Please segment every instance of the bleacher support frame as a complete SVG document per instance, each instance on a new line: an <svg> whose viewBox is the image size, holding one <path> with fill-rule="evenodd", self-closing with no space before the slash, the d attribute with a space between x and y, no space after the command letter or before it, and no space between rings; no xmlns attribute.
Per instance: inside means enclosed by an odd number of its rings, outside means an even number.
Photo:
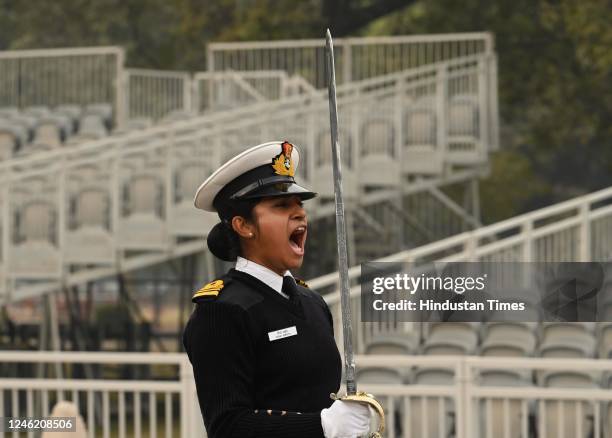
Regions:
<svg viewBox="0 0 612 438"><path fill-rule="evenodd" d="M373 393L383 402L387 415L387 437L411 438L411 429L418 423L425 431L427 419L432 418L453 429L455 438L493 437L491 406L493 402L500 402L506 419L495 426L505 436L518 436L528 438L532 432L530 418L535 417L535 427L541 436L546 436L547 414L562 412L564 403L583 403L593 409L593 438L601 438L609 433L608 410L612 401L612 389L538 387L529 385L516 387L481 385L479 379L480 372L491 369L534 372L543 371L572 371L578 369L587 372L603 372L612 368L612 360L573 359L509 358L440 356L356 355L355 360L357 368L379 366L410 370L416 367L435 367L448 370L453 376L449 385L404 383L396 384L374 384L360 383L360 389ZM91 433L109 435L113 427L121 435L132 429L135 438L143 437L143 423L148 420L150 428L157 428L159 415L164 419L162 429L171 435L177 420L180 437L205 436L190 363L185 354L171 353L33 352L3 351L3 364L74 366L78 364L100 367L114 365L133 367L144 365L152 368L160 365L177 369L169 380L114 380L55 378L36 379L11 377L0 377L0 409L14 417L47 416L55 400L70 400L76 403ZM394 411L398 407L400 414L402 435L395 435ZM513 400L519 404L518 419L511 419L510 404ZM431 403L438 405L436 410L417 410ZM518 435L511 435L511 425L519 428ZM452 407L453 416L446 415ZM546 403L555 409L546 409ZM129 404L134 409L125 409ZM423 432L422 436L432 436Z"/></svg>

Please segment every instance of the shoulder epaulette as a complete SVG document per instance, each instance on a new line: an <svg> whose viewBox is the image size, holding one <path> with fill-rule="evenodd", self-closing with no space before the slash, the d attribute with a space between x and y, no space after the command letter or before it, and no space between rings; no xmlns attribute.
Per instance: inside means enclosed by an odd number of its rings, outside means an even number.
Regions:
<svg viewBox="0 0 612 438"><path fill-rule="evenodd" d="M304 287L309 288L308 284L304 281L298 278L295 278L295 279L297 283L298 284Z"/></svg>
<svg viewBox="0 0 612 438"><path fill-rule="evenodd" d="M225 285L224 280L219 279L211 282L207 284L200 289L194 294L192 298L192 302L196 302L197 298L208 297L217 297Z"/></svg>

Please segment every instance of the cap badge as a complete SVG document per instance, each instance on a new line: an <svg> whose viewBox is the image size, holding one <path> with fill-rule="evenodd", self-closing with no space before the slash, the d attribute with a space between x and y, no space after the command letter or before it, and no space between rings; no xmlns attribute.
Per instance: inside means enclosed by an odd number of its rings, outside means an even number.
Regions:
<svg viewBox="0 0 612 438"><path fill-rule="evenodd" d="M285 140L281 145L282 151L272 159L272 166L274 169L276 174L281 175L294 176L295 172L291 155L293 149L293 145Z"/></svg>

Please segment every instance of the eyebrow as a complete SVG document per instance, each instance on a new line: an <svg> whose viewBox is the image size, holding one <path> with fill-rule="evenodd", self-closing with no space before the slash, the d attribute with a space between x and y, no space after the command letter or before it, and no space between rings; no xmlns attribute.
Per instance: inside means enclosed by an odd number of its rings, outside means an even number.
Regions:
<svg viewBox="0 0 612 438"><path fill-rule="evenodd" d="M281 203L292 202L290 201L294 198L291 196L282 196L277 198L279 199L277 200L275 200L274 203ZM297 201L297 203L301 205L305 204L304 203L304 201L300 198L298 196Z"/></svg>

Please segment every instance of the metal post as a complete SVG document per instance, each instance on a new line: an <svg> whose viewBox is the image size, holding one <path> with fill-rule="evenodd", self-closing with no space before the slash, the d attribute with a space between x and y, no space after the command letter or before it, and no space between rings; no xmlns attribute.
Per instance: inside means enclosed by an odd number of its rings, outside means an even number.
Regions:
<svg viewBox="0 0 612 438"><path fill-rule="evenodd" d="M488 119L491 123L490 129L490 138L488 139L490 143L490 149L495 151L499 149L500 144L498 99L498 87L497 58L493 53L488 59L488 85L489 105L488 112L489 116Z"/></svg>
<svg viewBox="0 0 612 438"><path fill-rule="evenodd" d="M482 223L480 202L479 181L476 177L470 180L471 198L471 215L479 224Z"/></svg>
<svg viewBox="0 0 612 438"><path fill-rule="evenodd" d="M192 80L190 74L185 74L183 78L183 110L189 113L193 112L192 94Z"/></svg>
<svg viewBox="0 0 612 438"><path fill-rule="evenodd" d="M437 153L438 157L443 159L443 162L447 162L446 155L448 154L447 129L447 78L446 65L444 64L436 70L436 106L437 128L436 136L437 140Z"/></svg>
<svg viewBox="0 0 612 438"><path fill-rule="evenodd" d="M191 414L191 393L190 386L193 375L189 362L185 359L179 366L179 373L181 385L180 398L180 438L191 438L192 436L189 426L191 423L190 412Z"/></svg>
<svg viewBox="0 0 612 438"><path fill-rule="evenodd" d="M126 105L127 101L126 97L127 93L127 84L126 82L127 74L124 67L125 63L125 51L120 47L117 52L116 75L115 84L116 102L115 121L117 127L122 127L126 120L127 112Z"/></svg>
<svg viewBox="0 0 612 438"><path fill-rule="evenodd" d="M342 49L343 75L341 83L344 84L350 83L352 80L352 52L353 46L350 39L348 39L340 43L342 45Z"/></svg>
<svg viewBox="0 0 612 438"><path fill-rule="evenodd" d="M580 207L580 216L581 220L580 225L580 233L579 260L583 262L587 262L591 260L591 225L589 216L590 208L590 202L586 199Z"/></svg>
<svg viewBox="0 0 612 438"><path fill-rule="evenodd" d="M521 233L523 236L524 241L523 244L523 249L522 262L529 262L534 261L533 246L533 239L532 235L533 227L533 222L529 219L524 222L522 226Z"/></svg>
<svg viewBox="0 0 612 438"><path fill-rule="evenodd" d="M457 438L471 438L472 422L472 407L471 405L472 399L470 391L471 381L471 368L468 364L465 358L460 358L455 369L455 384L457 389L456 398L456 413L455 417L456 435Z"/></svg>
<svg viewBox="0 0 612 438"><path fill-rule="evenodd" d="M56 351L61 351L59 327L59 322L57 313L56 290L45 295L45 302L48 309L48 317L49 329L51 344L51 350ZM61 363L55 361L55 366L56 378L61 379L63 375Z"/></svg>

